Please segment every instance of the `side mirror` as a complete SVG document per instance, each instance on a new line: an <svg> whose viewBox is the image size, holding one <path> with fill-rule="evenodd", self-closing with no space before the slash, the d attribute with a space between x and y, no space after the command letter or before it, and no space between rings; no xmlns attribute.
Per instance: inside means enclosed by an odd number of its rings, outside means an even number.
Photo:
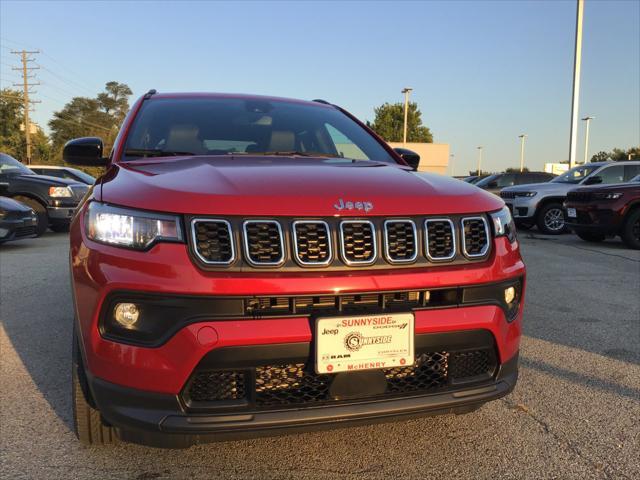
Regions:
<svg viewBox="0 0 640 480"><path fill-rule="evenodd" d="M593 177L589 177L584 181L584 185L588 185L601 184L603 180L602 181L602 177L598 176L591 176Z"/></svg>
<svg viewBox="0 0 640 480"><path fill-rule="evenodd" d="M66 143L63 149L63 161L72 165L96 167L105 166L108 164L108 159L103 157L103 143L101 139L96 137L84 137L75 139Z"/></svg>
<svg viewBox="0 0 640 480"><path fill-rule="evenodd" d="M402 148L394 148L394 150L413 170L417 172L420 161L420 156L416 153L408 149Z"/></svg>

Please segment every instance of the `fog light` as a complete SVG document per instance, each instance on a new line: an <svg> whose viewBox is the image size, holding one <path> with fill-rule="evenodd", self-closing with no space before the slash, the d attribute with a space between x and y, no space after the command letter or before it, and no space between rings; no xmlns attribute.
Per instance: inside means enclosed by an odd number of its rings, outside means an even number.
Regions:
<svg viewBox="0 0 640 480"><path fill-rule="evenodd" d="M130 303L118 303L114 310L114 317L117 322L126 328L132 328L137 321L139 317L139 310L136 304Z"/></svg>
<svg viewBox="0 0 640 480"><path fill-rule="evenodd" d="M506 288L504 292L504 296L505 302L509 305L513 302L516 296L516 291L515 287L511 286L507 288Z"/></svg>

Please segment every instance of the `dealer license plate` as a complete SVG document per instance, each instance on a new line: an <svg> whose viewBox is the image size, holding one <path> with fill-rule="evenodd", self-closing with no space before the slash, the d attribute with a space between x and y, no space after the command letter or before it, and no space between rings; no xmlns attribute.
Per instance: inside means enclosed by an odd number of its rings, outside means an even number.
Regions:
<svg viewBox="0 0 640 480"><path fill-rule="evenodd" d="M567 216L571 218L576 218L577 216L576 209L574 208L567 208Z"/></svg>
<svg viewBox="0 0 640 480"><path fill-rule="evenodd" d="M319 374L387 368L414 365L414 316L411 312L399 314L369 315L319 318L316 323L316 370Z"/></svg>

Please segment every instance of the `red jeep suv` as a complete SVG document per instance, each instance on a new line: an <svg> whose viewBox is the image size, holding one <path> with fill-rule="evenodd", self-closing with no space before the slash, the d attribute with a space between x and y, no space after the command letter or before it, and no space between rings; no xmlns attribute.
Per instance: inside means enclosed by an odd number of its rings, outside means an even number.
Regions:
<svg viewBox="0 0 640 480"><path fill-rule="evenodd" d="M107 159L100 138L72 139L64 148L64 160L75 165L103 165L107 167L79 208L70 231L70 263L75 311L73 347L73 404L76 434L87 445L121 440L161 447L183 447L206 441L440 413L466 413L509 393L516 384L525 280L525 271L510 213L500 198L458 180L413 172L418 156L404 149L399 154L347 111L323 101L303 101L257 96L210 94L160 94L152 90L134 104Z"/></svg>

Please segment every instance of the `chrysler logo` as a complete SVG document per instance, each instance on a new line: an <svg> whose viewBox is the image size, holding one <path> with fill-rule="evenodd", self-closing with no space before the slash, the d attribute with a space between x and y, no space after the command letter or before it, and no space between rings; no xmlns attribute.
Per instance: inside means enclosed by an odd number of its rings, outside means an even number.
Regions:
<svg viewBox="0 0 640 480"><path fill-rule="evenodd" d="M341 197L335 205L334 203L334 208L339 211L346 210L358 210L363 211L367 213L373 209L373 203L366 201L355 201L357 202L347 201L345 202Z"/></svg>

